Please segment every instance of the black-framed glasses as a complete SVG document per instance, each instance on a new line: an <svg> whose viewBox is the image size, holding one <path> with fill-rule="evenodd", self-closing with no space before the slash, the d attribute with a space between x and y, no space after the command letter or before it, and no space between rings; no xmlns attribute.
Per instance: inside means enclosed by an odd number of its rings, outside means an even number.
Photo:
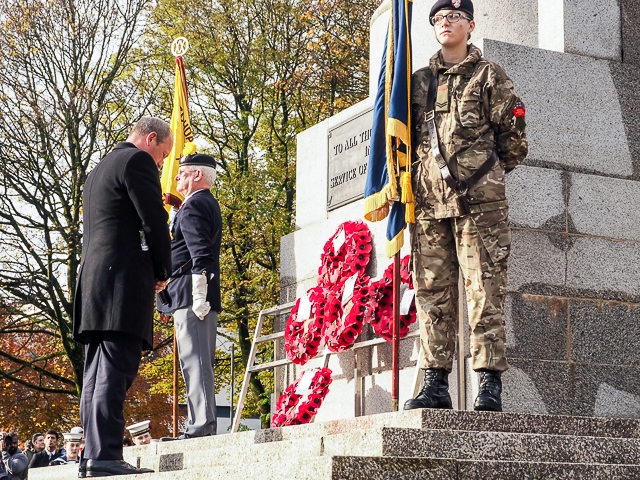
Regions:
<svg viewBox="0 0 640 480"><path fill-rule="evenodd" d="M459 22L461 18L463 18L471 22L472 18L462 13L458 12L455 12L444 15L436 15L429 18L430 22L432 26L441 24L444 20L445 17L449 23L455 23Z"/></svg>

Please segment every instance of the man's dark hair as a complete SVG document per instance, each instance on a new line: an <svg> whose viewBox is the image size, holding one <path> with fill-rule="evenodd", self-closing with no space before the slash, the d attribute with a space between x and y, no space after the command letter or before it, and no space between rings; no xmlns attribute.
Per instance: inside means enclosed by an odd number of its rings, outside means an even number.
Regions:
<svg viewBox="0 0 640 480"><path fill-rule="evenodd" d="M43 436L45 435L39 432L34 434L33 435L31 438L31 442L34 444L38 437Z"/></svg>
<svg viewBox="0 0 640 480"><path fill-rule="evenodd" d="M46 431L45 436L48 435L55 435L57 440L59 440L59 436L58 432L52 429Z"/></svg>
<svg viewBox="0 0 640 480"><path fill-rule="evenodd" d="M142 137L154 132L157 134L156 141L158 145L166 141L172 135L170 125L163 120L155 117L142 117L134 126L129 135L135 134Z"/></svg>

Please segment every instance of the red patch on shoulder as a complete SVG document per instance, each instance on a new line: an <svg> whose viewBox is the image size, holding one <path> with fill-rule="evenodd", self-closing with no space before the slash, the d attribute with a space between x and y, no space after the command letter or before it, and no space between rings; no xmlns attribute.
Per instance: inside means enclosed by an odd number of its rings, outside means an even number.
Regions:
<svg viewBox="0 0 640 480"><path fill-rule="evenodd" d="M512 111L513 116L517 118L522 117L524 117L526 112L523 104L521 101L517 101Z"/></svg>

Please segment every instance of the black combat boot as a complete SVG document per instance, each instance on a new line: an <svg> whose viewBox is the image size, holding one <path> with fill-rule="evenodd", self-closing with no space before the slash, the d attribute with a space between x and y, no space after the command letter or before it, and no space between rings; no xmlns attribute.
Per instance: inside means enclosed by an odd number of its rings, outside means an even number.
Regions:
<svg viewBox="0 0 640 480"><path fill-rule="evenodd" d="M479 380L479 392L474 404L474 410L479 411L487 411L502 412L501 394L502 388L501 373L497 371L485 370L478 370Z"/></svg>
<svg viewBox="0 0 640 480"><path fill-rule="evenodd" d="M430 369L425 369L425 372L422 389L416 398L408 400L404 405L404 410L424 408L433 408L452 409L452 404L448 389L448 372L444 369Z"/></svg>

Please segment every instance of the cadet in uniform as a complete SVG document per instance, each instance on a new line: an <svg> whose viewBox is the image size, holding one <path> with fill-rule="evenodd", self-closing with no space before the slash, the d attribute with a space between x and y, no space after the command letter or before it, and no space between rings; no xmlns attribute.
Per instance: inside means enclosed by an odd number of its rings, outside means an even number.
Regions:
<svg viewBox="0 0 640 480"><path fill-rule="evenodd" d="M64 441L64 447L66 451L66 463L78 463L79 459L79 455L81 448L81 444L83 437L83 429L80 427L73 427L70 432L62 434Z"/></svg>
<svg viewBox="0 0 640 480"><path fill-rule="evenodd" d="M503 309L507 282L507 264L511 240L504 176L523 160L527 153L523 104L518 97L510 79L500 66L483 58L480 50L468 42L475 27L473 3L469 0L438 0L431 9L429 18L442 49L431 58L429 66L415 72L412 77L413 189L415 195L416 221L410 228L414 279L423 352L420 365L425 371L423 387L417 398L406 401L404 408L452 408L448 387L448 375L452 370L457 334L458 276L460 269L464 278L470 328L472 367L479 375L479 393L474 404L474 410L501 411L501 373L507 370Z"/></svg>
<svg viewBox="0 0 640 480"><path fill-rule="evenodd" d="M152 437L150 432L151 428L150 421L146 420L126 427L130 434L132 440L135 445L146 445L151 443Z"/></svg>

